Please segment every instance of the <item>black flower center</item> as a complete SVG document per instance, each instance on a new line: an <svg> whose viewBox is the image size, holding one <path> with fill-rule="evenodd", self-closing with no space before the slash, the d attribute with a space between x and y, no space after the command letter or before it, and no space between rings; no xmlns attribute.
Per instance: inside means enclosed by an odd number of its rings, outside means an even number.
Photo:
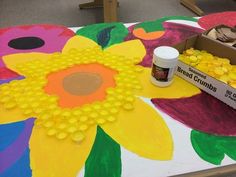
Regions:
<svg viewBox="0 0 236 177"><path fill-rule="evenodd" d="M43 46L46 43L43 40L37 37L19 37L21 38L16 38L11 40L11 41L8 42L8 46L15 49L25 50L38 48Z"/></svg>

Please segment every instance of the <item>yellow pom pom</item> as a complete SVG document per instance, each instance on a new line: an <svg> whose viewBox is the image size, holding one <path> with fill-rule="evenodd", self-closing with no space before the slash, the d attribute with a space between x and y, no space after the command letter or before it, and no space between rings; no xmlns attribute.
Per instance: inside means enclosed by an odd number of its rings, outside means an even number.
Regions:
<svg viewBox="0 0 236 177"><path fill-rule="evenodd" d="M61 129L65 129L67 126L67 124L63 123L59 123L61 124L57 125L57 128L63 130Z"/></svg>
<svg viewBox="0 0 236 177"><path fill-rule="evenodd" d="M7 109L11 109L15 108L16 104L15 102L11 102L4 104L4 107Z"/></svg>
<svg viewBox="0 0 236 177"><path fill-rule="evenodd" d="M230 72L228 76L229 76L230 79L236 81L236 72Z"/></svg>
<svg viewBox="0 0 236 177"><path fill-rule="evenodd" d="M47 135L50 136L52 136L56 134L57 132L57 130L52 128L53 129L49 129L47 132Z"/></svg>
<svg viewBox="0 0 236 177"><path fill-rule="evenodd" d="M111 108L110 111L110 113L115 114L119 113L117 112L119 111L115 108Z"/></svg>
<svg viewBox="0 0 236 177"><path fill-rule="evenodd" d="M88 117L86 116L83 116L79 117L79 120L82 122L86 122L88 119Z"/></svg>
<svg viewBox="0 0 236 177"><path fill-rule="evenodd" d="M229 83L231 87L236 88L236 81L231 82Z"/></svg>
<svg viewBox="0 0 236 177"><path fill-rule="evenodd" d="M60 140L65 139L67 137L67 133L63 132L61 132L57 134L56 137Z"/></svg>
<svg viewBox="0 0 236 177"><path fill-rule="evenodd" d="M226 58L218 58L218 62L219 61L223 64L230 64L230 60Z"/></svg>
<svg viewBox="0 0 236 177"><path fill-rule="evenodd" d="M83 124L79 126L79 130L82 131L84 131L88 129L88 126L85 124Z"/></svg>
<svg viewBox="0 0 236 177"><path fill-rule="evenodd" d="M229 76L225 75L224 75L220 77L219 80L227 84L230 80Z"/></svg>
<svg viewBox="0 0 236 177"><path fill-rule="evenodd" d="M82 111L77 109L78 110L75 110L73 111L73 115L78 116L82 114Z"/></svg>
<svg viewBox="0 0 236 177"><path fill-rule="evenodd" d="M104 119L100 118L95 121L99 124L103 124L107 121Z"/></svg>
<svg viewBox="0 0 236 177"><path fill-rule="evenodd" d="M107 119L109 122L114 122L116 119L116 117L112 116L108 116Z"/></svg>
<svg viewBox="0 0 236 177"><path fill-rule="evenodd" d="M129 103L127 103L123 105L123 108L126 110L133 110L134 109L133 104Z"/></svg>
<svg viewBox="0 0 236 177"><path fill-rule="evenodd" d="M53 126L54 124L54 122L52 121L45 121L47 122L43 123L44 127L48 128Z"/></svg>
<svg viewBox="0 0 236 177"><path fill-rule="evenodd" d="M73 133L77 131L77 128L75 126L71 126L67 128L67 132L72 133Z"/></svg>
<svg viewBox="0 0 236 177"><path fill-rule="evenodd" d="M94 112L92 112L92 113L88 115L92 118L93 118L93 119L98 117L98 113Z"/></svg>
<svg viewBox="0 0 236 177"><path fill-rule="evenodd" d="M194 52L192 48L187 50L186 49L186 54L189 55L193 55L194 53Z"/></svg>
<svg viewBox="0 0 236 177"><path fill-rule="evenodd" d="M84 137L85 138L84 134L83 134L80 132L75 132L72 136L72 140L78 143L83 141Z"/></svg>
<svg viewBox="0 0 236 177"><path fill-rule="evenodd" d="M77 118L73 117L69 118L68 122L72 124L76 123L78 121Z"/></svg>
<svg viewBox="0 0 236 177"><path fill-rule="evenodd" d="M105 116L107 116L109 114L108 111L104 110L101 110L100 115Z"/></svg>
<svg viewBox="0 0 236 177"><path fill-rule="evenodd" d="M208 73L208 66L205 64L200 64L196 66L197 69L201 71L206 73L207 71Z"/></svg>
<svg viewBox="0 0 236 177"><path fill-rule="evenodd" d="M214 69L214 73L217 75L221 76L225 73L221 67L217 67Z"/></svg>
<svg viewBox="0 0 236 177"><path fill-rule="evenodd" d="M190 62L193 62L194 63L198 61L198 58L195 56L190 56L189 58Z"/></svg>

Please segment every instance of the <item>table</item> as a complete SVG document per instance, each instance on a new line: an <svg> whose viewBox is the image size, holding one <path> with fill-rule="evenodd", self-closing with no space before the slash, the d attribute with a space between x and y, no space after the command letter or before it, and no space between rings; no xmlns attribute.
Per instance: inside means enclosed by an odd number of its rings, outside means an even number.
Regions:
<svg viewBox="0 0 236 177"><path fill-rule="evenodd" d="M195 0L180 0L181 5L182 4L191 10L196 14L199 16L205 15L204 14L204 13L196 4Z"/></svg>
<svg viewBox="0 0 236 177"><path fill-rule="evenodd" d="M165 88L159 88L152 85L149 80L152 55L153 49L161 45L173 45L218 23L223 23L227 25L236 25L236 20L227 21L228 16L236 16L234 12L226 12L198 18L176 16L166 17L149 22L124 25L120 23L95 24L79 28L71 28L55 25L34 25L11 27L0 30L0 130L0 176L24 176L55 176L59 177L90 176L171 176L194 172L193 176L204 176L215 175L219 171L211 169L218 167L222 168L220 173L229 173L235 172L235 138L235 111L216 99L176 76L172 86ZM209 170L204 172L196 173L201 170Z"/></svg>
<svg viewBox="0 0 236 177"><path fill-rule="evenodd" d="M103 12L104 10L104 22L116 22L117 20L117 6L119 5L117 1L118 0L94 0L93 2L85 3L86 4L81 4L79 5L80 9L99 8L102 7L104 8Z"/></svg>

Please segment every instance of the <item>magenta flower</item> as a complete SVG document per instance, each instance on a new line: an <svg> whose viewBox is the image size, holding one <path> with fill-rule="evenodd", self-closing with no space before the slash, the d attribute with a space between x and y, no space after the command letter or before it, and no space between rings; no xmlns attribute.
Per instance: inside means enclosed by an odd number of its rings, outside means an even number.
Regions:
<svg viewBox="0 0 236 177"><path fill-rule="evenodd" d="M0 31L0 71L4 71L5 74L0 74L0 82L8 82L14 78L18 78L21 76L16 76L16 74L9 71L5 68L5 64L2 60L2 56L12 54L19 53L38 52L51 53L56 52L61 50L69 38L75 35L74 32L67 28L62 26L41 24L42 25L36 25L18 26L2 29Z"/></svg>

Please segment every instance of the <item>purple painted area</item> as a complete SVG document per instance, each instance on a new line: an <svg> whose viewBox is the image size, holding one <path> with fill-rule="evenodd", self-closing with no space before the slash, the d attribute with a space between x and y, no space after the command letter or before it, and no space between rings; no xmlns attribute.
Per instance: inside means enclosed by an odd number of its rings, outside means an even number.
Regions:
<svg viewBox="0 0 236 177"><path fill-rule="evenodd" d="M25 78L26 77L20 76L18 76L18 77L4 80L0 80L0 84L8 83L13 80L21 80Z"/></svg>
<svg viewBox="0 0 236 177"><path fill-rule="evenodd" d="M157 39L153 40L146 40L140 39L144 45L146 49L146 56L145 56L140 64L141 65L145 67L151 67L152 61L152 57L153 51L156 47L165 45L166 46L172 46L196 34L202 33L203 31L202 29L193 27L191 26L180 24L169 22L164 22L163 25L164 29L165 27L165 32L163 36ZM135 25L128 28L129 30L129 34L126 38L125 41L129 40L138 39L132 34L133 28L134 30Z"/></svg>
<svg viewBox="0 0 236 177"><path fill-rule="evenodd" d="M236 110L235 110L217 99L210 95L205 92L201 92L203 93L188 98L172 99L151 99L154 105L169 115L174 119L180 122L193 129L201 131L206 133L224 136L236 136Z"/></svg>
<svg viewBox="0 0 236 177"><path fill-rule="evenodd" d="M7 148L4 151L0 152L0 173L1 173L9 167L16 161L20 159L22 155L28 147L29 141L34 123L35 118L31 118L25 121L25 126L23 131L19 136L15 142L13 143Z"/></svg>

